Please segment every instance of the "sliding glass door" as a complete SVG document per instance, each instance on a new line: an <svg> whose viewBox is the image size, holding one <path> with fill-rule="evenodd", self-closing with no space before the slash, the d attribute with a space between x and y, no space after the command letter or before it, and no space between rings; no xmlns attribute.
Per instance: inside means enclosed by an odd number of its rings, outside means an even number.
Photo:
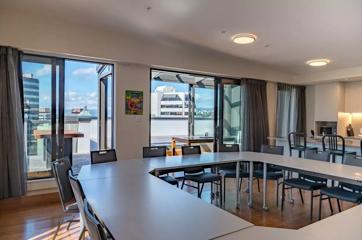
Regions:
<svg viewBox="0 0 362 240"><path fill-rule="evenodd" d="M215 142L219 143L228 144L241 144L242 130L241 132L242 114L242 110L241 97L242 93L241 89L240 80L226 79L217 79L216 89L218 98L217 100L218 104L218 116L216 120L216 127L217 131L216 138Z"/></svg>
<svg viewBox="0 0 362 240"><path fill-rule="evenodd" d="M51 177L51 162L62 157L68 158L73 166L77 168L84 164L89 163L90 158L89 153L93 150L112 148L113 144L113 93L113 65L51 57L25 55L22 65L23 75L24 97L25 129L24 135L26 143L26 149L28 164L28 174L29 178Z"/></svg>
<svg viewBox="0 0 362 240"><path fill-rule="evenodd" d="M24 111L24 134L26 145L26 154L28 163L29 178L50 177L51 162L60 157L64 156L64 115L63 111L64 95L64 60L58 58L54 58L34 56L25 56L22 63L23 73Z"/></svg>

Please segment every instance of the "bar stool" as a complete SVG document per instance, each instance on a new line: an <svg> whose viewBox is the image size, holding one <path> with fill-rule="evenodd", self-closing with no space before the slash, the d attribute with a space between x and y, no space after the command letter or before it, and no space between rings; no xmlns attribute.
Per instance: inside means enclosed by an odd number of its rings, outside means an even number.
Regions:
<svg viewBox="0 0 362 240"><path fill-rule="evenodd" d="M339 135L332 134L330 135L326 135L322 137L322 143L323 151L328 151L332 156L332 163L335 163L336 161L336 156L341 156L342 158L342 163L344 162L344 158L345 154L349 154L356 155L356 152L352 152L348 151L345 150L345 138ZM328 148L327 146L328 144Z"/></svg>
<svg viewBox="0 0 362 240"><path fill-rule="evenodd" d="M298 157L301 158L302 156L302 152L304 152L307 150L313 150L318 151L318 147L307 147L306 143L306 134L302 132L290 132L288 135L289 153L290 156L292 156L292 150L297 150L298 152Z"/></svg>

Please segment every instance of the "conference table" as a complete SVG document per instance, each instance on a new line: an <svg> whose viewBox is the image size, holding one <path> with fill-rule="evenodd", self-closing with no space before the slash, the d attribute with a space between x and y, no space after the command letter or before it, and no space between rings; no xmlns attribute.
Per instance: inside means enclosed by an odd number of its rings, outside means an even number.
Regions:
<svg viewBox="0 0 362 240"><path fill-rule="evenodd" d="M329 240L334 239L339 240L338 236L350 236L344 239L361 239L362 229L359 225L362 219L362 206L358 206L298 230L294 230L258 227L215 206L207 203L182 190L170 185L153 175L170 171L178 171L191 166L215 167L223 164L236 162L236 169L240 169L240 162L245 161L250 163L250 180L253 176L253 162L262 162L265 171L268 164L280 166L285 170L297 171L332 179L361 185L362 168L284 156L250 152L242 152L238 153L204 153L200 155L177 156L157 158L122 160L115 162L83 166L78 177L84 190L85 195L95 212L106 226L115 239L248 239L322 239L326 239L322 233L327 234ZM267 192L266 178L263 180L263 207L267 210L266 190ZM252 188L249 186L249 206L252 207ZM237 204L240 204L240 192L236 193ZM339 229L347 223L349 228ZM237 183L234 187L239 191Z"/></svg>

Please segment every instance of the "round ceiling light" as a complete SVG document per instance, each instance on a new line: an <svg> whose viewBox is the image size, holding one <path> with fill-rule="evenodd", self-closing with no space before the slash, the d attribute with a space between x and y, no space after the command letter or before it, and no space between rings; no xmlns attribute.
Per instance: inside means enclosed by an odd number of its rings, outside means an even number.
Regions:
<svg viewBox="0 0 362 240"><path fill-rule="evenodd" d="M314 60L310 60L306 62L306 64L313 67L317 67L324 66L330 63L330 60L328 59L312 59Z"/></svg>
<svg viewBox="0 0 362 240"><path fill-rule="evenodd" d="M239 44L250 44L256 41L257 40L257 36L253 34L247 33L240 33L235 35L231 38L234 43Z"/></svg>

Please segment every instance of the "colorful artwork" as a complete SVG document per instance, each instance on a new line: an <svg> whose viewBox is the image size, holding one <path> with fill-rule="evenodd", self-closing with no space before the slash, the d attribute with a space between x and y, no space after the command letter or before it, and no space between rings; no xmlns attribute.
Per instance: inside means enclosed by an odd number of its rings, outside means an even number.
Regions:
<svg viewBox="0 0 362 240"><path fill-rule="evenodd" d="M126 90L126 92L125 97L126 95L125 108L126 114L131 115L143 115L143 92L141 91Z"/></svg>

